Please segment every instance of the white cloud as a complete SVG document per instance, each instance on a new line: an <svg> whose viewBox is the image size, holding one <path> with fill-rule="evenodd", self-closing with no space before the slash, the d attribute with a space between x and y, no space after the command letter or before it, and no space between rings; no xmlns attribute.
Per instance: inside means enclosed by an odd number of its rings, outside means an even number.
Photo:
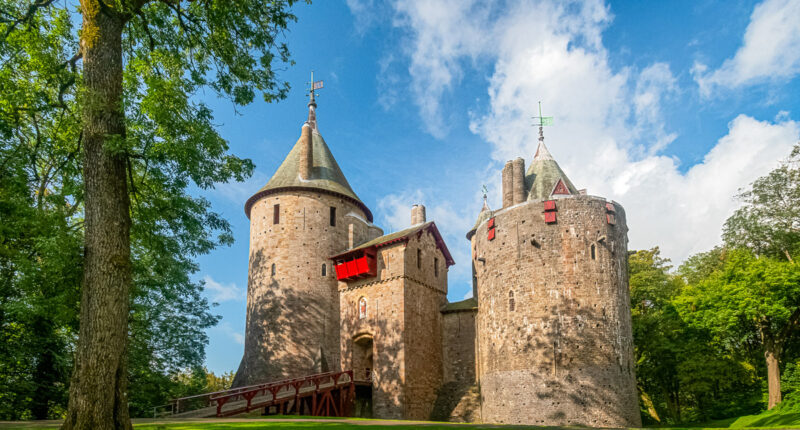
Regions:
<svg viewBox="0 0 800 430"><path fill-rule="evenodd" d="M665 101L680 91L667 63L654 63L641 70L629 66L616 71L611 68L601 35L613 17L602 1L532 2L521 0L497 3L459 5L413 0L396 4L396 24L407 31L410 63L409 70L421 117L435 137L447 132L436 125L441 122L439 105L445 89L453 88L469 61L491 61L493 66L486 90L490 99L484 112L472 112L470 129L491 144L493 163L487 168L492 204L498 205L499 163L521 155L530 160L536 145L536 131L529 124L536 100L544 100L545 113L556 116L555 126L545 132L549 148L576 185L594 194L618 200L626 208L631 249L660 246L666 256L679 262L694 252L703 251L718 243L721 225L737 204L731 197L739 189L776 166L779 159L786 156L800 135L798 124L784 116L767 123L741 114L730 122L727 136L721 137L702 162L682 172L678 160L658 154L677 135L663 126L662 113ZM434 201L440 209L467 207L466 213L443 211L440 228L450 229L449 222L457 223L459 231L446 241L469 261L468 248L461 251L463 235L475 219L480 202L455 202L445 196ZM410 205L425 194L420 192L387 197L382 203L390 226L408 225Z"/></svg>
<svg viewBox="0 0 800 430"><path fill-rule="evenodd" d="M226 321L224 321L219 324L210 330L216 331L226 338L230 339L235 343L239 345L244 345L244 335L238 330L234 329L232 325Z"/></svg>
<svg viewBox="0 0 800 430"><path fill-rule="evenodd" d="M467 243L465 237L466 233L471 227L475 220L475 215L472 205L455 206L449 201L440 196L418 190L386 195L378 204L381 224L385 227L387 234L410 227L411 209L413 204L425 204L427 221L434 221L439 231L442 235L456 264L450 268L448 275L449 286L450 292L460 296L463 289L471 289L471 273L469 247L463 245Z"/></svg>
<svg viewBox="0 0 800 430"><path fill-rule="evenodd" d="M475 57L486 48L485 43L489 40L484 33L488 30L484 26L493 3L474 0L443 0L439 1L416 1L398 2L394 4L397 12L395 25L410 29L413 34L405 51L411 61L409 71L412 78L412 90L415 101L421 112L421 117L427 131L440 139L447 135L448 128L443 118L439 103L440 98L461 80L462 75L459 63L464 56ZM460 37L452 37L456 33Z"/></svg>
<svg viewBox="0 0 800 430"><path fill-rule="evenodd" d="M717 86L733 88L780 79L790 79L800 73L800 0L766 0L754 8L740 48L733 57L725 60L719 69L708 72L708 66L698 62L692 71L703 95L709 96Z"/></svg>
<svg viewBox="0 0 800 430"><path fill-rule="evenodd" d="M212 302L219 303L227 301L235 301L244 300L245 296L244 290L236 285L235 283L226 284L222 284L216 281L208 275L205 275L203 280L205 285L205 290L209 295Z"/></svg>
<svg viewBox="0 0 800 430"><path fill-rule="evenodd" d="M234 181L226 183L217 183L213 189L207 191L207 192L223 198L236 205L241 205L267 183L270 178L267 174L259 170L255 170L251 177L242 182L238 182Z"/></svg>

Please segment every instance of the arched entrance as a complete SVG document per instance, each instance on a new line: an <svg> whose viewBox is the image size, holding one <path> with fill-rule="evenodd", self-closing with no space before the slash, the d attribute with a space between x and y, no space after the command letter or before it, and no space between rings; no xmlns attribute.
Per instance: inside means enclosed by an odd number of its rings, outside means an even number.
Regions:
<svg viewBox="0 0 800 430"><path fill-rule="evenodd" d="M356 387L356 396L355 401L354 416L359 417L372 418L372 387L374 363L374 342L371 334L365 333L353 337L352 362Z"/></svg>

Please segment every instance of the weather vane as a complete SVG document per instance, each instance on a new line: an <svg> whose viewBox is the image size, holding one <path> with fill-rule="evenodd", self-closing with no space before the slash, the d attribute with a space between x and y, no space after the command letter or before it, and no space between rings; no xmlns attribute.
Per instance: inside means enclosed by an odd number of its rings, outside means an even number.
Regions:
<svg viewBox="0 0 800 430"><path fill-rule="evenodd" d="M314 81L314 73L315 72L311 71L311 81L308 83L310 86L309 92L310 102L309 104L315 104L315 91L322 88L324 83L322 80L318 81Z"/></svg>
<svg viewBox="0 0 800 430"><path fill-rule="evenodd" d="M539 140L542 141L544 140L543 131L543 126L553 126L553 117L551 116L546 117L542 116L542 112L541 101L539 101L539 116L532 117L533 119L538 120L534 125L539 127Z"/></svg>

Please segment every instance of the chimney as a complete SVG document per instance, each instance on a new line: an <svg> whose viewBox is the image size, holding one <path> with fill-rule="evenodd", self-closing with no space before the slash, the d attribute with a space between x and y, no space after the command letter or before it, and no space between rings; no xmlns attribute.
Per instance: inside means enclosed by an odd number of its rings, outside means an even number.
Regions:
<svg viewBox="0 0 800 430"><path fill-rule="evenodd" d="M508 161L502 170L502 204L503 208L504 208L514 205L513 184L513 161Z"/></svg>
<svg viewBox="0 0 800 430"><path fill-rule="evenodd" d="M525 188L525 163L523 158L519 157L512 161L512 184L513 204L519 204L526 201Z"/></svg>
<svg viewBox="0 0 800 430"><path fill-rule="evenodd" d="M426 209L424 205L418 204L412 205L411 216L411 224L414 225L421 224L426 222Z"/></svg>
<svg viewBox="0 0 800 430"><path fill-rule="evenodd" d="M300 151L299 170L300 179L307 180L311 179L311 174L313 163L312 136L311 126L307 123L303 125L300 139L301 143Z"/></svg>

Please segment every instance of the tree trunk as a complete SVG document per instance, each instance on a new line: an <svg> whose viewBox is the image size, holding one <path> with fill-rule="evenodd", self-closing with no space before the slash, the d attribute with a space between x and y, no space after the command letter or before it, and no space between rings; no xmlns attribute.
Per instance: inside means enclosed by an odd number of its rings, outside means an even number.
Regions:
<svg viewBox="0 0 800 430"><path fill-rule="evenodd" d="M772 409L776 405L781 402L781 389L779 361L780 350L776 347L774 342L765 342L765 355L767 368L768 388L768 409Z"/></svg>
<svg viewBox="0 0 800 430"><path fill-rule="evenodd" d="M81 0L83 23L81 37L85 87L83 111L85 210L85 241L84 270L80 310L80 329L70 390L69 407L62 429L132 429L128 410L126 362L129 295L131 281L129 200L126 179L126 159L121 147L125 134L124 114L122 106L122 82L123 72L121 39L124 21L119 13L95 0Z"/></svg>

